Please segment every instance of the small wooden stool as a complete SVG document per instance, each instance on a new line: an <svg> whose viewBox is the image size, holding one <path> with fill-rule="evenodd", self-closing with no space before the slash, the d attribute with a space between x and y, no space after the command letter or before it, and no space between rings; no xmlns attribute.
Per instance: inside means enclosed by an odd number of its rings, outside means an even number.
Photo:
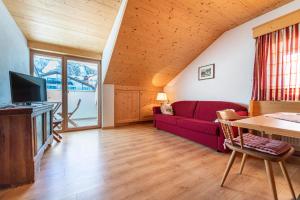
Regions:
<svg viewBox="0 0 300 200"><path fill-rule="evenodd" d="M57 142L61 142L62 138L62 137L58 132L54 130L55 128L62 124L62 119L54 119L53 122L53 137Z"/></svg>

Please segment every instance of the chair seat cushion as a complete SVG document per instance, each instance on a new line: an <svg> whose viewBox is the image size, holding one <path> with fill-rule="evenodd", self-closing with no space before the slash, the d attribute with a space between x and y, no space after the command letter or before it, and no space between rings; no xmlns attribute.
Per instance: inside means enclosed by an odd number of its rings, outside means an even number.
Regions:
<svg viewBox="0 0 300 200"><path fill-rule="evenodd" d="M244 147L258 151L274 155L280 155L290 150L291 146L291 145L287 143L282 141L276 140L271 139L258 136L248 133L244 134L243 133L243 137ZM242 144L240 142L240 138L239 136L236 138L234 138L234 143L235 141L238 145Z"/></svg>
<svg viewBox="0 0 300 200"><path fill-rule="evenodd" d="M202 133L208 134L215 135L218 133L218 127L219 127L217 123L206 121L194 119L182 118L183 119L178 119L177 124L180 127L195 131Z"/></svg>
<svg viewBox="0 0 300 200"><path fill-rule="evenodd" d="M180 119L184 117L176 116L161 114L156 114L155 116L155 120L157 121L161 121L166 123L169 124L176 125L177 123L177 119Z"/></svg>

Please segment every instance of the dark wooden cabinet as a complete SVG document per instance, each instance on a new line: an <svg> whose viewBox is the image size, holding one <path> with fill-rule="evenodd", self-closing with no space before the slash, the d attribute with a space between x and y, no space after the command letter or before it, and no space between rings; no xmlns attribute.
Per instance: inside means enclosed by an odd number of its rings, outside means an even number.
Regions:
<svg viewBox="0 0 300 200"><path fill-rule="evenodd" d="M34 121L36 129L36 145L38 151L43 145L44 141L44 135L43 118L43 114L41 114L36 116L35 115L35 119Z"/></svg>
<svg viewBox="0 0 300 200"><path fill-rule="evenodd" d="M41 159L48 145L52 143L53 138L52 133L52 105L39 105L37 106L16 107L14 108L0 109L0 186L14 186L34 182L36 176L39 171Z"/></svg>
<svg viewBox="0 0 300 200"><path fill-rule="evenodd" d="M46 112L45 119L47 125L46 128L46 138L48 138L52 133L52 126L49 126L49 124L52 125L52 113L50 112Z"/></svg>

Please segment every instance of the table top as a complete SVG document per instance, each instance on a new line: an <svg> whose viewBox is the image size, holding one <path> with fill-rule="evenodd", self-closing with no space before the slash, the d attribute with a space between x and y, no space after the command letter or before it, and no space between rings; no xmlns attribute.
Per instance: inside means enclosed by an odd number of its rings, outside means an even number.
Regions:
<svg viewBox="0 0 300 200"><path fill-rule="evenodd" d="M251 129L263 132L270 135L274 134L284 136L298 138L300 138L300 123L293 122L264 116L262 115L263 116L252 117L240 120L234 121L232 121L232 125L238 127Z"/></svg>

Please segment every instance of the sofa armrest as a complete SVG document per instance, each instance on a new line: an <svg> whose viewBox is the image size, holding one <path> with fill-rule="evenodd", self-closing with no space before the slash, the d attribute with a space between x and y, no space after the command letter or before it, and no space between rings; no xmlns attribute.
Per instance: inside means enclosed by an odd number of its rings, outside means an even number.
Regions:
<svg viewBox="0 0 300 200"><path fill-rule="evenodd" d="M154 116L156 114L161 114L161 111L160 106L157 106L153 107L153 112Z"/></svg>

